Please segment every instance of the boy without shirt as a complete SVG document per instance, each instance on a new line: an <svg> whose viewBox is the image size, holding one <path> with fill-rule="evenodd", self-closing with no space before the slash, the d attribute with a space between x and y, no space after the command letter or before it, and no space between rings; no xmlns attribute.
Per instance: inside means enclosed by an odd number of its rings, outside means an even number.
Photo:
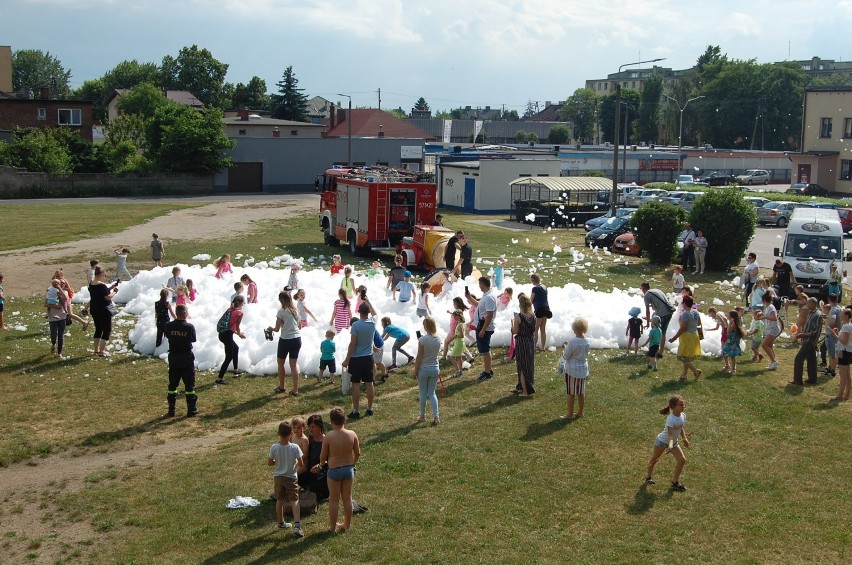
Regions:
<svg viewBox="0 0 852 565"><path fill-rule="evenodd" d="M348 531L350 528L353 508L352 501L352 490L355 474L355 466L361 455L358 437L354 432L345 428L345 417L343 408L338 407L331 409L330 418L333 430L324 436L319 466L328 465L327 480L329 491L329 513L330 529L332 533ZM338 524L339 502L342 495L344 510L344 522Z"/></svg>

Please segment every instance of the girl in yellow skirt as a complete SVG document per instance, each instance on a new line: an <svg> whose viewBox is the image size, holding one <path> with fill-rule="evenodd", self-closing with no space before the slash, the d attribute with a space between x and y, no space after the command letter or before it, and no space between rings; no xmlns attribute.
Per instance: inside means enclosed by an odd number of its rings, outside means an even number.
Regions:
<svg viewBox="0 0 852 565"><path fill-rule="evenodd" d="M685 296L682 303L683 311L679 317L679 330L669 339L671 343L679 339L677 357L684 365L679 380L686 380L688 371L691 370L696 380L701 376L702 371L695 366L694 361L701 357L701 347L697 331L700 320L698 311L693 309L694 299L690 296Z"/></svg>

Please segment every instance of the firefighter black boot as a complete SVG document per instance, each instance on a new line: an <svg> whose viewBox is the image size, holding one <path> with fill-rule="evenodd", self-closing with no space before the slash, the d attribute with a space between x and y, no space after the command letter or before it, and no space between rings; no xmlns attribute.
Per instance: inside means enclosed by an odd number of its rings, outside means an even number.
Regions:
<svg viewBox="0 0 852 565"><path fill-rule="evenodd" d="M191 417L195 416L198 412L196 405L197 400L197 396L194 392L186 392L187 413L187 417Z"/></svg>
<svg viewBox="0 0 852 565"><path fill-rule="evenodd" d="M171 417L175 416L176 392L169 392L167 395L168 407L168 411L166 415L167 417Z"/></svg>

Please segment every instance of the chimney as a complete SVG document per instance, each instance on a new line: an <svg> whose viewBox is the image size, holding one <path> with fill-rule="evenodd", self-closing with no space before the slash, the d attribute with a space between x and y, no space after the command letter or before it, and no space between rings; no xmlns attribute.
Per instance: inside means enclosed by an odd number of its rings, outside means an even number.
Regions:
<svg viewBox="0 0 852 565"><path fill-rule="evenodd" d="M41 87L40 90L40 99L46 100L50 99L50 89L47 87Z"/></svg>
<svg viewBox="0 0 852 565"><path fill-rule="evenodd" d="M248 121L249 119L249 110L245 107L243 106L238 109L238 116L241 121Z"/></svg>
<svg viewBox="0 0 852 565"><path fill-rule="evenodd" d="M337 124L336 121L336 107L334 104L330 104L329 111L329 129L335 128Z"/></svg>
<svg viewBox="0 0 852 565"><path fill-rule="evenodd" d="M385 135L383 131L383 125L380 124L379 127L378 137L381 138Z"/></svg>

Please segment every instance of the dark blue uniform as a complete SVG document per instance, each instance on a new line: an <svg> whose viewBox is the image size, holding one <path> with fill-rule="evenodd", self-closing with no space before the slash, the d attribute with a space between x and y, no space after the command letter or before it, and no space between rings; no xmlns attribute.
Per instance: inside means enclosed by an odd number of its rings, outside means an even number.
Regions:
<svg viewBox="0 0 852 565"><path fill-rule="evenodd" d="M178 385L183 381L187 405L187 416L194 416L198 411L196 406L197 396L194 390L195 380L194 355L192 351L192 345L196 340L196 333L193 325L183 320L173 320L165 325L164 332L169 344L169 385L167 397L169 407L168 416L174 416Z"/></svg>

